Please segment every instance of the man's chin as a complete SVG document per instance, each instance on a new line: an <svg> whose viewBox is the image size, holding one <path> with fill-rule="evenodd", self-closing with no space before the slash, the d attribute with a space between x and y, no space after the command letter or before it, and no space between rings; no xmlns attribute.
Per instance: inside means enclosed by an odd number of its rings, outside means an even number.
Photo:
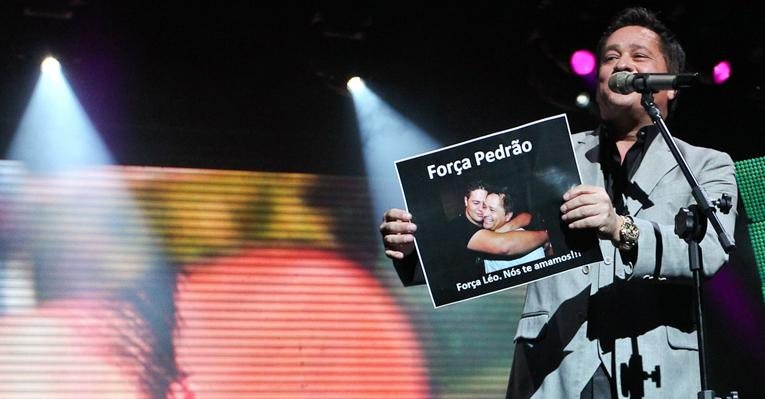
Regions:
<svg viewBox="0 0 765 399"><path fill-rule="evenodd" d="M640 95L636 93L632 93L628 95L614 93L610 93L602 97L606 97L605 101L599 101L602 112L605 111L607 115L601 115L603 119L609 120L609 116L615 117L620 113L632 108L636 103L640 105Z"/></svg>

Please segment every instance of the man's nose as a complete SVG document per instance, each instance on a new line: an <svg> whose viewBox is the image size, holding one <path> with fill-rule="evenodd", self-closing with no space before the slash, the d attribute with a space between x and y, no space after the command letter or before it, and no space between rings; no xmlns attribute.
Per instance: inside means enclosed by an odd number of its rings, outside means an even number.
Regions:
<svg viewBox="0 0 765 399"><path fill-rule="evenodd" d="M633 63L628 59L623 57L619 61L614 67L614 73L617 72L624 71L633 72L637 71Z"/></svg>

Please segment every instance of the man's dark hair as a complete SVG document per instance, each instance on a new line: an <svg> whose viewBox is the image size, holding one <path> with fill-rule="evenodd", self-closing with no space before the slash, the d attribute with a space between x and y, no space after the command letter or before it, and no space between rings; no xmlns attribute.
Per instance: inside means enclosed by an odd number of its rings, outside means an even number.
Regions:
<svg viewBox="0 0 765 399"><path fill-rule="evenodd" d="M615 15L602 35L597 46L597 53L598 57L602 57L603 46L610 35L617 30L627 26L640 26L649 29L659 35L661 50L667 64L669 74L670 73L676 74L684 71L686 58L685 53L674 33L667 28L662 21L660 21L655 13L642 7L633 7L622 10Z"/></svg>
<svg viewBox="0 0 765 399"><path fill-rule="evenodd" d="M471 193L476 190L480 190L479 189L488 191L487 187L486 183L485 185L481 180L475 180L470 182L469 182L466 188L464 195L465 198L469 198Z"/></svg>
<svg viewBox="0 0 765 399"><path fill-rule="evenodd" d="M489 193L497 194L502 202L504 210L506 214L514 212L513 201L513 196L507 187L493 187L488 190Z"/></svg>

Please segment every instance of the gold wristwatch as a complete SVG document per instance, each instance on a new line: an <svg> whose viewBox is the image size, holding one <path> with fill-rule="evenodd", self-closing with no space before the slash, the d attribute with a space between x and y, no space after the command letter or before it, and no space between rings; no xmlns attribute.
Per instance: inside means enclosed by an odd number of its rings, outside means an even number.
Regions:
<svg viewBox="0 0 765 399"><path fill-rule="evenodd" d="M622 216L623 222L620 228L619 235L620 239L617 245L618 248L622 250L630 250L636 246L637 244L640 232L638 226L634 223L634 219L629 216Z"/></svg>

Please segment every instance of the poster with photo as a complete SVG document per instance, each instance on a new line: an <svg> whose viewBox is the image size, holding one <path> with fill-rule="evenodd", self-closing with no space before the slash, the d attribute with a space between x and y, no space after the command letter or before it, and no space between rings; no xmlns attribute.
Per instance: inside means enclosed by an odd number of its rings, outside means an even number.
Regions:
<svg viewBox="0 0 765 399"><path fill-rule="evenodd" d="M529 283L602 259L595 233L591 231L571 231L561 222L559 209L563 194L570 188L581 183L566 116L558 115L394 162L408 211L413 214L417 226L416 247L435 308L440 307Z"/></svg>

